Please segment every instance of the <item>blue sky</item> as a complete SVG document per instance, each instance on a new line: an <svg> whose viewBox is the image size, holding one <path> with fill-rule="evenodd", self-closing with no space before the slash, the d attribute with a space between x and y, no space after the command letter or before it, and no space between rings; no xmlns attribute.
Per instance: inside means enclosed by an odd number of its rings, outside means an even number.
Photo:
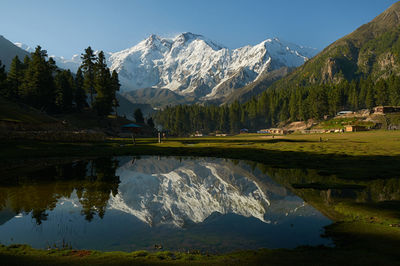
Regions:
<svg viewBox="0 0 400 266"><path fill-rule="evenodd" d="M395 0L106 0L0 0L0 34L14 42L20 42L33 46L39 44L51 54L68 57L81 52L90 44L94 49L114 52L133 46L151 34L169 36L188 31L203 35L230 48L236 48L249 44L253 45L271 37L277 37L298 44L322 49L332 42L371 20L395 2Z"/></svg>

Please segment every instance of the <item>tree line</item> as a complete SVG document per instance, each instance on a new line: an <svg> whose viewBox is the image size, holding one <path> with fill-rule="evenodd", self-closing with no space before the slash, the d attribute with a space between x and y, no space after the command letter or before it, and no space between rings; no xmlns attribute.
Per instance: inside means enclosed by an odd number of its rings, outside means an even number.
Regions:
<svg viewBox="0 0 400 266"><path fill-rule="evenodd" d="M81 112L86 108L90 108L96 111L99 116L105 116L111 113L118 105L116 94L120 87L117 71L110 72L107 66L105 56L101 50L96 56L90 46L85 51L82 55L82 63L75 75L71 71L58 68L52 57L48 58L47 52L38 45L35 50L30 56L26 56L21 62L17 55L12 61L8 74L5 70L5 66L0 63L0 95L10 100L24 103L49 113L62 113L74 111ZM86 96L89 95L89 103Z"/></svg>
<svg viewBox="0 0 400 266"><path fill-rule="evenodd" d="M219 106L184 105L170 106L155 114L155 121L174 135L187 135L199 131L206 133L219 131L224 132L238 133L241 128L246 128L254 130L276 126L280 124L295 121L304 121L310 119L321 119L326 115L333 116L342 110L351 110L370 109L378 105L389 105L400 106L400 79L397 75L393 74L386 79L380 79L375 82L370 76L364 79L350 81L344 80L337 84L331 84L300 86L285 88L268 89L257 97L253 97L250 101L242 104L237 101L229 105Z"/></svg>

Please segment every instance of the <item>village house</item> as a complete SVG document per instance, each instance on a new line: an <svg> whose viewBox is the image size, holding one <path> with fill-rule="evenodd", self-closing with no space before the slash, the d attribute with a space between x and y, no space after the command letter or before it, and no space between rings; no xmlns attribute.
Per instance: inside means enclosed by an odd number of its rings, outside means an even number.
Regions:
<svg viewBox="0 0 400 266"><path fill-rule="evenodd" d="M262 129L258 131L257 132L257 133L262 134L275 134L282 135L290 133L289 131L282 128L271 128L269 129Z"/></svg>
<svg viewBox="0 0 400 266"><path fill-rule="evenodd" d="M364 126L356 125L346 125L345 127L345 131L348 132L352 132L365 131L369 130Z"/></svg>

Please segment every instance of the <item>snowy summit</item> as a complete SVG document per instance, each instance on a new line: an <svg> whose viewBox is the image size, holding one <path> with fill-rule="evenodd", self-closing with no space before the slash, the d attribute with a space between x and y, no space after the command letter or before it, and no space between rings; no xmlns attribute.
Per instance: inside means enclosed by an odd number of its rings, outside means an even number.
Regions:
<svg viewBox="0 0 400 266"><path fill-rule="evenodd" d="M255 80L263 73L283 67L295 67L299 66L316 54L316 50L281 41L276 38L266 40L255 46L248 46L231 50L216 43L200 35L189 33L183 33L173 38L163 38L153 35L131 48L112 54L109 60L111 69L118 71L122 86L122 91L128 91L151 87L169 89L181 95L192 95L198 98L216 98L220 96L219 89L227 82L232 83L231 79L241 73L242 80L235 82L241 87Z"/></svg>

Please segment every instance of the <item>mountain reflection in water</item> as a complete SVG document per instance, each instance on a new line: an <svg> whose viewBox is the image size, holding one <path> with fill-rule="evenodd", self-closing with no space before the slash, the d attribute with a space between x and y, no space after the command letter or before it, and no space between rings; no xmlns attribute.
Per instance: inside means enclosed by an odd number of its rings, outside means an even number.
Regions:
<svg viewBox="0 0 400 266"><path fill-rule="evenodd" d="M243 161L209 158L186 159L169 157L146 156L141 158L137 157L102 158L90 161L80 161L51 167L28 174L19 176L15 184L0 185L0 240L1 244L24 243L43 249L47 245L67 242L75 248L110 250L130 250L151 248L155 243L162 243L166 249L196 249L212 251L226 251L242 248L253 248L268 247L272 248L291 247L308 244L314 245L331 243L329 239L320 238L322 227L331 223L329 220L312 207L264 174L258 169Z"/></svg>

